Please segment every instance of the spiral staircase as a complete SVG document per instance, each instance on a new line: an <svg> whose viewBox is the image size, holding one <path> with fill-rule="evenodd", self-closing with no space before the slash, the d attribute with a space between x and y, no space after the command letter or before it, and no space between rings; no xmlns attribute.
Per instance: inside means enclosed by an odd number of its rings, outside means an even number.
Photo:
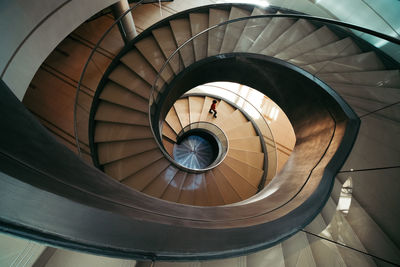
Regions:
<svg viewBox="0 0 400 267"><path fill-rule="evenodd" d="M386 158L396 164L396 151L384 148L369 133L371 125L378 125L384 131L394 125L400 97L400 74L391 61L364 44L352 35L322 23L276 13L271 9L264 10L247 5L214 5L182 12L150 27L124 48L107 70L96 92L87 121L89 125L89 140L94 164L117 181L147 195L148 206L164 202L154 202L154 197L186 205L163 206L173 217L171 224L186 224L175 220L184 213L198 221L189 227L207 228L200 221L210 216L205 208L190 210L192 206L217 206L239 202L237 206L249 204L259 208L257 191L261 190L261 196L272 195L282 178L302 177L306 175L322 177L346 136L350 122L329 100L316 102L316 109L302 110L313 115L312 122L299 118L298 110L293 107L298 99L280 103L293 120L297 141L294 153L276 179L269 176L260 189L261 180L266 171L263 137L249 117L223 99L218 105L218 118L214 119L208 111L212 97L193 95L180 96L192 88L179 80L192 71L198 75L210 67L208 60L220 71L211 79L234 79L222 70L235 60L237 55L268 69L271 62L278 68L288 66L285 61L297 66L288 69L319 79L335 90L352 108L342 113L356 111L358 118L369 118L361 126L358 138L345 163L338 163L339 174L329 182L327 198L319 196L323 203L308 219L306 228L296 234L299 226L265 245L243 251L222 252L224 257L241 255L259 250L259 252L225 260L170 263L156 262L155 266L262 266L271 262L276 266L381 266L399 263L399 249L387 234L387 224L382 228L355 197L351 201L358 209L358 219L373 233L376 243L367 241L365 233L359 231L356 219L346 218L338 207L350 193L344 189L349 188L348 172L365 169L372 160L369 151L383 151ZM189 124L206 120L224 130L229 142L227 157L213 169L198 173L183 168L172 161L179 132ZM214 259L222 255L196 254L191 246L194 257L161 254L160 259ZM237 227L234 221L243 219L234 217L226 221L218 217L213 228ZM124 192L119 201L128 199L131 191L110 182L110 186ZM156 103L160 115L155 121L149 111L149 103ZM221 236L221 242L214 246L220 246L232 236L239 235L240 231ZM311 92L303 98L295 94L300 101L314 102ZM243 210L242 217L265 216ZM238 20L227 24L219 23L249 16L257 16L253 19ZM258 218L239 227L250 227L259 224ZM302 172L292 165L303 162L307 169ZM297 204L287 210L271 220L295 210ZM229 204L222 217L234 211ZM313 192L322 179L314 179ZM315 159L311 150L321 149ZM139 204L147 207L145 201L138 196ZM113 192L105 190L104 194L109 198ZM199 85L205 78L188 85ZM311 193L299 196L307 200ZM192 236L202 242L199 233ZM321 111L323 106L328 106L326 114ZM211 30L199 35L204 30L214 26ZM167 214L158 210L158 217ZM267 14L275 14L279 16L262 17ZM263 55L268 62L262 65ZM331 116L335 119L328 122L326 118ZM210 210L210 214L218 213L218 210ZM255 83L255 88L260 90L260 84ZM320 162L326 165L318 169ZM86 136L79 141L85 143ZM306 192L308 184L303 184ZM301 69L312 75L304 74ZM353 146L352 140L347 146Z"/></svg>

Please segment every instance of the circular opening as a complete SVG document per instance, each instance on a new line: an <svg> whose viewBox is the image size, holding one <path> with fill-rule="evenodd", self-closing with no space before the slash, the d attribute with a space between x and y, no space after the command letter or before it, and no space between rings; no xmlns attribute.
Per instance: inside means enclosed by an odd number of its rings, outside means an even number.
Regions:
<svg viewBox="0 0 400 267"><path fill-rule="evenodd" d="M219 140L214 136L210 133L208 133L200 129L198 130L189 132L182 136L174 146L173 151L173 156L176 162L187 168L198 170L207 168L217 159L220 151L221 144Z"/></svg>

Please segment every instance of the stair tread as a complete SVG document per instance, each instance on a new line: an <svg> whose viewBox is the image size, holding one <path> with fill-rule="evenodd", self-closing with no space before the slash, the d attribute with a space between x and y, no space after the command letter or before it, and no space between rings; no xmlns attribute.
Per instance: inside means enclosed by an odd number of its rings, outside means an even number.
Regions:
<svg viewBox="0 0 400 267"><path fill-rule="evenodd" d="M261 180L262 176L264 172L262 169L259 169L247 164L241 160L236 159L227 155L227 156L223 162L238 174L250 184L255 188L258 188L258 186Z"/></svg>
<svg viewBox="0 0 400 267"><path fill-rule="evenodd" d="M174 166L171 163L167 168L160 173L155 179L142 190L142 192L155 197L160 198L163 194L170 183L172 181L179 170Z"/></svg>
<svg viewBox="0 0 400 267"><path fill-rule="evenodd" d="M176 19L172 20L169 22L175 39L178 46L181 46L183 43L191 38L191 32L190 23L189 19L184 18L182 19ZM185 68L192 64L195 60L194 59L194 51L193 42L190 42L180 49L180 55L184 64Z"/></svg>
<svg viewBox="0 0 400 267"><path fill-rule="evenodd" d="M227 165L224 160L218 167L215 168L217 169L221 172L232 187L235 190L242 200L249 198L257 192L257 187L255 187L235 171L228 165Z"/></svg>
<svg viewBox="0 0 400 267"><path fill-rule="evenodd" d="M249 48L253 45L257 38L261 33L269 22L270 22L271 18L263 18L261 19L251 19L247 20L245 27L235 47L234 51L237 52L247 52ZM268 12L258 8L254 8L252 12L251 16L263 15L268 14Z"/></svg>
<svg viewBox="0 0 400 267"><path fill-rule="evenodd" d="M209 31L208 34L208 51L206 55L211 56L219 54L224 36L226 27L226 25L225 25L218 27ZM229 16L229 11L220 9L210 8L209 11L209 27L211 27L218 24L228 20Z"/></svg>
<svg viewBox="0 0 400 267"><path fill-rule="evenodd" d="M193 36L207 29L208 27L209 19L209 15L206 13L190 13L189 16L192 36ZM196 61L198 61L206 57L207 57L207 49L205 49L208 45L208 34L207 32L198 36L194 39L193 40L194 52Z"/></svg>
<svg viewBox="0 0 400 267"><path fill-rule="evenodd" d="M163 137L162 139L162 143L163 143L165 149L170 156L173 157L173 155L174 143L173 143L169 140L167 138Z"/></svg>
<svg viewBox="0 0 400 267"><path fill-rule="evenodd" d="M236 22L227 25L223 41L221 46L220 53L228 53L233 51L239 38L247 23L247 22L248 21L245 20ZM251 12L247 10L239 8L233 6L231 9L228 20L232 20L238 18L247 17L251 15Z"/></svg>
<svg viewBox="0 0 400 267"><path fill-rule="evenodd" d="M100 121L115 122L136 125L149 126L148 115L144 113L117 105L103 101L101 101L98 106L95 116L95 121Z"/></svg>
<svg viewBox="0 0 400 267"><path fill-rule="evenodd" d="M190 123L189 110L189 102L187 98L181 98L176 101L173 106L179 119L180 123L182 127L183 128L189 124Z"/></svg>
<svg viewBox="0 0 400 267"><path fill-rule="evenodd" d="M124 158L137 154L141 153L148 150L151 150L157 147L157 145L153 138L148 139L131 140L116 142L105 143L101 143L97 144L98 154L100 164L103 164L115 161Z"/></svg>
<svg viewBox="0 0 400 267"><path fill-rule="evenodd" d="M175 141L176 141L177 134L174 131L165 120L163 123L162 134L170 139L170 140Z"/></svg>
<svg viewBox="0 0 400 267"><path fill-rule="evenodd" d="M385 87L400 88L400 70L381 70L379 71L350 72L336 73L317 74L319 78L326 82L334 82L346 84L361 85L381 87Z"/></svg>
<svg viewBox="0 0 400 267"><path fill-rule="evenodd" d="M338 41L339 39L327 26L323 26L306 37L291 45L274 56L283 60L288 60L296 57L329 44Z"/></svg>
<svg viewBox="0 0 400 267"><path fill-rule="evenodd" d="M159 72L164 81L171 81L175 75L169 65L166 66L161 73L160 71L166 61L165 57L153 36L149 36L136 42L135 45L142 55L152 66L157 72Z"/></svg>
<svg viewBox="0 0 400 267"><path fill-rule="evenodd" d="M155 70L154 69L137 49L132 49L123 56L120 60L122 62L130 69L134 72L144 80L151 86L154 84L157 75Z"/></svg>
<svg viewBox="0 0 400 267"><path fill-rule="evenodd" d="M194 205L201 206L206 206L210 205L209 198L209 194L207 185L204 173L200 173L195 175L194 182L193 187L194 185Z"/></svg>
<svg viewBox="0 0 400 267"><path fill-rule="evenodd" d="M120 124L108 122L96 122L94 138L94 142L102 142L119 141L136 139L140 139L153 138L151 130L149 126L129 125Z"/></svg>
<svg viewBox="0 0 400 267"><path fill-rule="evenodd" d="M166 26L158 28L152 31L153 35L161 49L166 59L168 59L177 48L177 45L174 38L171 28L167 26ZM178 55L171 58L169 64L174 73L177 74L181 71L182 67L181 64L181 60L179 56Z"/></svg>
<svg viewBox="0 0 400 267"><path fill-rule="evenodd" d="M278 53L291 45L296 43L300 40L304 38L316 30L315 26L306 20L300 19L294 23L274 41L260 52L265 55L272 56L276 55Z"/></svg>
<svg viewBox="0 0 400 267"><path fill-rule="evenodd" d="M176 113L175 109L172 107L168 112L166 117L165 120L168 124L174 131L177 135L182 130L182 126L180 122L177 114Z"/></svg>
<svg viewBox="0 0 400 267"><path fill-rule="evenodd" d="M230 148L228 153L229 157L231 157L241 161L251 166L259 169L263 169L264 163L264 153L260 152L247 151Z"/></svg>
<svg viewBox="0 0 400 267"><path fill-rule="evenodd" d="M284 32L294 23L295 23L295 20L286 18L273 17L269 22L253 44L249 49L248 51L253 53L257 53L268 47L268 46Z"/></svg>
<svg viewBox="0 0 400 267"><path fill-rule="evenodd" d="M229 182L223 174L219 169L218 167L212 170L213 176L215 177L214 181L215 181L220 192L224 200L225 204L235 203L236 202L241 201L241 199L239 195L233 188Z"/></svg>
<svg viewBox="0 0 400 267"><path fill-rule="evenodd" d="M332 59L333 60L324 61L307 65L302 66L302 68L314 74L317 73L326 73L349 72L368 71L379 70L384 69L384 65L376 55L373 51L365 53Z"/></svg>
<svg viewBox="0 0 400 267"><path fill-rule="evenodd" d="M146 99L149 99L151 92L151 86L147 83L139 76L135 73L130 70L129 68L122 64L120 64L109 74L109 79L129 90L134 93Z"/></svg>
<svg viewBox="0 0 400 267"><path fill-rule="evenodd" d="M361 53L361 51L351 38L348 37L329 44L301 55L289 60L289 62L300 66L309 64L329 60L338 57L342 57L349 56Z"/></svg>
<svg viewBox="0 0 400 267"><path fill-rule="evenodd" d="M262 152L260 140L258 136L255 136L253 137L237 138L229 140L229 144L230 148L233 148L239 150L251 151L258 152Z"/></svg>
<svg viewBox="0 0 400 267"><path fill-rule="evenodd" d="M169 184L165 191L161 197L161 198L165 200L174 202L178 202L179 197L182 186L187 175L187 173L179 170Z"/></svg>
<svg viewBox="0 0 400 267"><path fill-rule="evenodd" d="M218 186L215 181L215 178L212 172L213 171L207 171L205 174L205 182L206 182L209 199L209 203L214 206L217 205L224 205L225 203L221 193L219 190Z"/></svg>
<svg viewBox="0 0 400 267"><path fill-rule="evenodd" d="M163 157L163 155L158 148L151 150L126 158L122 159L118 161L107 164L104 165L104 169L105 173L117 180L120 181L129 176L135 173L145 167L151 165L155 161Z"/></svg>
<svg viewBox="0 0 400 267"><path fill-rule="evenodd" d="M183 204L192 205L194 204L194 198L195 194L194 194L197 175L198 174L188 173L182 187L180 191L180 194L178 202Z"/></svg>
<svg viewBox="0 0 400 267"><path fill-rule="evenodd" d="M120 181L126 185L139 191L141 191L149 184L155 179L156 179L158 175L167 168L170 164L168 160L164 158L161 158L156 161L150 164L142 169Z"/></svg>
<svg viewBox="0 0 400 267"><path fill-rule="evenodd" d="M203 105L204 101L204 97L196 96L190 96L188 97L189 103L189 111L190 123L196 122L200 121L200 118Z"/></svg>
<svg viewBox="0 0 400 267"><path fill-rule="evenodd" d="M344 84L332 83L328 83L329 87L330 86L344 98L353 108L359 106L365 111L360 113L357 112L359 116L361 116L369 112L380 109L384 107L397 102L400 101L400 90L396 88L379 87L365 86Z"/></svg>
<svg viewBox="0 0 400 267"><path fill-rule="evenodd" d="M246 123L242 123L242 124L237 123L238 126L229 129L225 131L226 136L227 134L228 139L242 138L244 137L257 136L257 132L255 130L251 121L247 121Z"/></svg>
<svg viewBox="0 0 400 267"><path fill-rule="evenodd" d="M99 97L100 99L126 107L132 109L143 112L144 113L148 113L148 102L144 98L139 96L111 81L109 81L104 87Z"/></svg>

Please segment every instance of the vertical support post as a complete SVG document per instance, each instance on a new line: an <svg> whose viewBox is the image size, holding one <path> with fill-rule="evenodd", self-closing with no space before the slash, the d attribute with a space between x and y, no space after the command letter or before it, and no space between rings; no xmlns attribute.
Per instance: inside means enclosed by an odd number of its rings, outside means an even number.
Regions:
<svg viewBox="0 0 400 267"><path fill-rule="evenodd" d="M133 19L132 13L130 12L124 16L118 24L119 29L122 37L125 43L125 44L137 36L137 33ZM128 1L129 0L120 0L120 1L114 4L112 8L113 10L113 14L115 19L117 19L125 12L130 8Z"/></svg>

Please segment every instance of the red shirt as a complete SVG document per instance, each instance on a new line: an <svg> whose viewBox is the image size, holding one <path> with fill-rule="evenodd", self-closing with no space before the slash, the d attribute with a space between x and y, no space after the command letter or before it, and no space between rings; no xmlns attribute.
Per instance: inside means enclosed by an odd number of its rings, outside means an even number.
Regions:
<svg viewBox="0 0 400 267"><path fill-rule="evenodd" d="M216 103L212 103L211 108L211 110L215 110L216 108Z"/></svg>

